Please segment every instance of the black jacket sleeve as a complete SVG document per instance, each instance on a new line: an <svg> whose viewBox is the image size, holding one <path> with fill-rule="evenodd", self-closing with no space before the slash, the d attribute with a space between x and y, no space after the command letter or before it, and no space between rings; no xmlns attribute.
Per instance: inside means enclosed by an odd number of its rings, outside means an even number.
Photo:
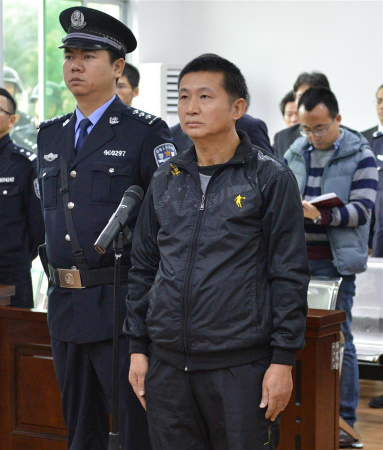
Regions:
<svg viewBox="0 0 383 450"><path fill-rule="evenodd" d="M294 363L295 351L304 348L304 341L307 307L307 292L309 277L302 208L298 187L293 173L286 169L277 174L266 186L263 193L265 201L262 225L268 246L267 251L267 275L271 289L273 324L271 339L271 345L273 349L272 363L292 365Z"/></svg>
<svg viewBox="0 0 383 450"><path fill-rule="evenodd" d="M31 255L31 260L36 259L38 252L38 247L45 242L45 230L40 200L38 196L39 194L39 187L37 178L36 161L32 165L28 180L28 187L25 199L27 214L29 241L29 251Z"/></svg>
<svg viewBox="0 0 383 450"><path fill-rule="evenodd" d="M132 267L129 273L128 283L129 287L128 295L126 300L127 308L127 316L123 328L124 334L130 338L130 353L143 353L147 354L150 341L147 331L146 321L146 317L148 306L148 296L157 272L160 258L159 250L157 244L157 236L159 228L153 204L151 185L150 185L142 205L136 225L132 247L131 259Z"/></svg>

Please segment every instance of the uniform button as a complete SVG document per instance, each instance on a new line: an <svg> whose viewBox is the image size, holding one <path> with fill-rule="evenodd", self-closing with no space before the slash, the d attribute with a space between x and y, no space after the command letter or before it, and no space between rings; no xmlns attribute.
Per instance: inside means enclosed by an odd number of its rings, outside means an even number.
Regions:
<svg viewBox="0 0 383 450"><path fill-rule="evenodd" d="M7 190L3 190L3 195L7 195L8 191Z"/></svg>
<svg viewBox="0 0 383 450"><path fill-rule="evenodd" d="M77 172L73 170L70 172L70 176L73 178L76 178L77 174Z"/></svg>
<svg viewBox="0 0 383 450"><path fill-rule="evenodd" d="M69 209L73 209L75 205L73 202L69 202L67 206Z"/></svg>
<svg viewBox="0 0 383 450"><path fill-rule="evenodd" d="M69 242L71 239L70 240L70 235L68 234L65 235L65 240Z"/></svg>
<svg viewBox="0 0 383 450"><path fill-rule="evenodd" d="M110 173L114 173L115 169L114 168L110 168L109 171Z"/></svg>

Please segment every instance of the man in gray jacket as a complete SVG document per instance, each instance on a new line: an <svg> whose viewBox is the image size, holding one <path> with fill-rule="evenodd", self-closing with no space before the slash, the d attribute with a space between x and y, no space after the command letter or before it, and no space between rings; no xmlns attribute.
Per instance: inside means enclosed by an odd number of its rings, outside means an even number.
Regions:
<svg viewBox="0 0 383 450"><path fill-rule="evenodd" d="M361 134L340 127L341 121L338 105L335 95L328 88L310 88L302 96L298 104L302 137L296 140L285 154L285 160L296 176L303 200L302 207L306 221L305 225L307 249L311 274L315 276L324 276L343 279L339 290L336 308L346 311L346 321L342 323L342 329L345 339L345 346L340 385L340 415L352 427L356 420L356 411L359 394L359 383L357 357L351 330L352 315L351 311L355 292L355 274L363 272L367 267L369 223L376 196L377 184L377 176L376 161L367 141ZM335 193L342 203L337 205L318 207L311 203L318 195ZM356 441L350 434L340 430L340 448L347 448Z"/></svg>

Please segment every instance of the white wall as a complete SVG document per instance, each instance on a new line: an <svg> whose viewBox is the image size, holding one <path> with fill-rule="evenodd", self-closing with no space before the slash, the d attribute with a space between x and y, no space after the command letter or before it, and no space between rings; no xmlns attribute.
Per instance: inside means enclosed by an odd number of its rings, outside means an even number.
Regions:
<svg viewBox="0 0 383 450"><path fill-rule="evenodd" d="M135 15L133 28L138 40L138 51L133 54L133 63L159 62L183 65L201 53L214 52L234 62L243 72L247 80L252 98L249 113L264 120L268 125L271 138L284 125L278 108L279 101L292 87L299 72L318 70L323 72L328 76L332 88L338 99L344 124L359 130L363 130L377 123L374 100L375 91L383 81L383 37L382 33L383 1L244 1L240 0L222 1L209 1L185 0L164 1L135 0L131 8Z"/></svg>

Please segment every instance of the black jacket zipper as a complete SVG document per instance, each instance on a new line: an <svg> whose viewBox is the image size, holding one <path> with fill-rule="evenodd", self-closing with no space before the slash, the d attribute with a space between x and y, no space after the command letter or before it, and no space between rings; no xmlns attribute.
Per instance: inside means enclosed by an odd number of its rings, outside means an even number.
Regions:
<svg viewBox="0 0 383 450"><path fill-rule="evenodd" d="M208 193L211 189L211 185L214 177L222 170L224 166L233 164L238 165L244 162L228 162L223 165L214 172L210 179L206 189L205 194L203 194L201 187L200 190L202 196L192 237L192 242L190 255L187 266L182 299L183 315L183 341L186 357L184 371L187 372L189 368L188 366L189 362L189 335L190 313L189 309L190 289L191 291L190 283L194 267L195 261L197 244L201 223L205 209L206 201L208 197ZM184 169L195 179L186 167L178 166ZM198 178L197 182L200 186L200 181Z"/></svg>

